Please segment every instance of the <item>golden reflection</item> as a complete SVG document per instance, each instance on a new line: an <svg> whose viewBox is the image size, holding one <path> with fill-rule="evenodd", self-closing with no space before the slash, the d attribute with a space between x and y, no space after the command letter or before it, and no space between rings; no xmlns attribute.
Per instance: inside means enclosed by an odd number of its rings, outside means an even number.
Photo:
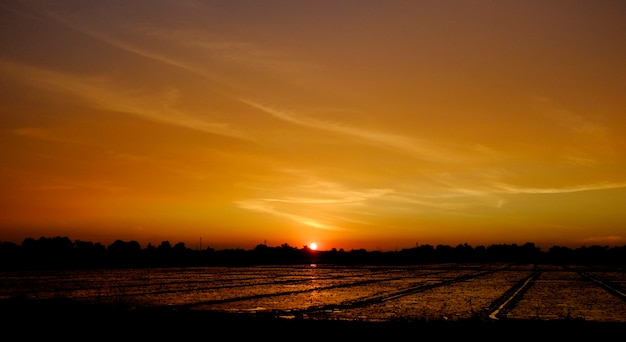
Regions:
<svg viewBox="0 0 626 342"><path fill-rule="evenodd" d="M317 306L320 301L319 295L319 291L316 290L319 286L317 281L319 277L318 272L317 264L313 263L309 265L310 275L309 288L310 290L309 294L309 298L310 306Z"/></svg>

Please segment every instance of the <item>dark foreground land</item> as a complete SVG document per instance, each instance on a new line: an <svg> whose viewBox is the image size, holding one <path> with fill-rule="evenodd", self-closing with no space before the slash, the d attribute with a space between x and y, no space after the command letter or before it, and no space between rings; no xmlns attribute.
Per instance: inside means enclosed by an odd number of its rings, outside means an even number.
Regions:
<svg viewBox="0 0 626 342"><path fill-rule="evenodd" d="M547 341L561 341L565 339L596 338L619 341L626 333L626 323L620 323L567 320L544 321L536 320L480 320L476 319L451 321L403 321L374 322L277 318L270 315L259 316L203 311L190 311L168 308L134 308L75 303L64 299L48 300L7 299L0 301L0 336L12 336L11 340L31 340L38 339L108 341L116 339L131 340L170 340L182 341L190 339L205 341L219 340L322 341L349 340L416 341L438 339L512 341L534 340Z"/></svg>

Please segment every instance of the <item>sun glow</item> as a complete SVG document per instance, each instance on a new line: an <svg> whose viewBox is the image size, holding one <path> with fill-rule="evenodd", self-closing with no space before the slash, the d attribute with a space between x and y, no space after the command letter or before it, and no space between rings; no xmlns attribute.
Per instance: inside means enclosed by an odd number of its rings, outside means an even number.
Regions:
<svg viewBox="0 0 626 342"><path fill-rule="evenodd" d="M316 243L314 242L312 242L309 247L312 250L317 250L318 247Z"/></svg>

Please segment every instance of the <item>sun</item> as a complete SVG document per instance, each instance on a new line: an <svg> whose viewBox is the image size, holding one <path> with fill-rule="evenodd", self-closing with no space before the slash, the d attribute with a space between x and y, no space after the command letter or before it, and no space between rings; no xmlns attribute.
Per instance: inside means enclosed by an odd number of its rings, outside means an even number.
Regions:
<svg viewBox="0 0 626 342"><path fill-rule="evenodd" d="M317 250L318 247L316 243L315 242L311 242L313 243L310 243L309 248L312 250Z"/></svg>

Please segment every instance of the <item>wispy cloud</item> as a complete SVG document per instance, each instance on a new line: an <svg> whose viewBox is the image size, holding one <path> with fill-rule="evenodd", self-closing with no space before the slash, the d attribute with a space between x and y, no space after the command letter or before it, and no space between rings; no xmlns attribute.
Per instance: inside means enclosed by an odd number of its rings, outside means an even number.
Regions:
<svg viewBox="0 0 626 342"><path fill-rule="evenodd" d="M25 3L29 10L36 13L65 27L78 32L122 50L130 52L149 59L161 62L165 64L195 73L199 73L199 71L191 66L178 60L165 57L164 55L151 52L149 50L140 48L136 45L128 43L103 32L87 26L74 19L76 16L58 8L54 9L30 5Z"/></svg>
<svg viewBox="0 0 626 342"><path fill-rule="evenodd" d="M394 192L392 189L372 189L356 190L348 189L344 186L335 182L326 181L322 181L314 179L310 179L292 188L291 192L296 192L309 195L305 197L293 196L287 196L283 198L269 198L264 200L271 202L277 202L303 204L357 204L362 203L368 200L382 197Z"/></svg>
<svg viewBox="0 0 626 342"><path fill-rule="evenodd" d="M576 156L564 156L565 161L566 163L578 166L593 166L598 164L598 161L592 158L587 158Z"/></svg>
<svg viewBox="0 0 626 342"><path fill-rule="evenodd" d="M47 10L32 7L32 10L62 25L113 47L159 63L180 69L212 82L212 91L228 98L233 90L239 86L229 78L219 74L224 65L228 69L232 68L265 73L274 77L278 74L291 75L282 79L294 83L305 78L296 75L301 74L303 69L310 70L313 66L300 61L296 61L281 57L278 52L261 47L253 43L226 38L222 35L205 29L193 28L193 24L186 28L164 26L160 23L117 20L117 27L113 29L102 24L82 23L71 14L59 9ZM190 2L183 5L192 11L208 11L206 15L214 15L215 11L197 3ZM174 3L177 8L181 7L179 2Z"/></svg>
<svg viewBox="0 0 626 342"><path fill-rule="evenodd" d="M534 99L539 112L552 123L569 132L584 136L587 139L593 139L599 141L605 141L608 137L610 131L609 127L604 124L600 121L589 116L571 110L564 106L560 105L553 100L545 97L535 97Z"/></svg>
<svg viewBox="0 0 626 342"><path fill-rule="evenodd" d="M229 123L208 121L190 113L178 110L177 99L177 90L173 88L162 89L158 92L152 91L148 95L140 89L130 89L114 82L110 77L100 76L88 76L65 73L4 60L0 60L0 72L26 84L54 93L62 92L83 100L88 104L97 108L125 113L162 123L183 127L204 132L249 140L244 134L230 127Z"/></svg>
<svg viewBox="0 0 626 342"><path fill-rule="evenodd" d="M108 193L113 194L118 194L129 190L125 187L106 182L82 182L59 179L55 181L48 184L36 186L33 190L40 191L62 191L81 190L85 190Z"/></svg>
<svg viewBox="0 0 626 342"><path fill-rule="evenodd" d="M45 141L51 142L70 143L77 143L79 142L68 137L57 133L50 129L42 127L22 127L14 130L13 133L19 136L27 138Z"/></svg>
<svg viewBox="0 0 626 342"><path fill-rule="evenodd" d="M268 114L277 119L288 122L295 125L327 131L352 137L369 143L410 153L412 156L436 162L458 162L462 160L466 160L468 156L463 156L461 152L451 149L446 149L436 143L400 135L386 133L348 126L341 123L314 119L291 112L280 110L246 99L240 99L241 102Z"/></svg>
<svg viewBox="0 0 626 342"><path fill-rule="evenodd" d="M117 195L121 193L124 193L130 189L115 182L105 181L79 180L74 178L66 177L61 177L49 175L42 175L42 174L30 171L18 170L20 171L10 170L13 173L20 173L21 176L26 177L32 180L31 182L24 184L24 190L44 193L49 192L55 193L60 192L90 192L106 194L108 195L113 194Z"/></svg>
<svg viewBox="0 0 626 342"><path fill-rule="evenodd" d="M251 211L271 214L272 215L287 218L298 223L315 228L329 230L343 230L342 228L320 222L320 221L312 218L294 214L279 210L270 204L265 200L246 200L242 201L239 201L235 203L240 208Z"/></svg>
<svg viewBox="0 0 626 342"><path fill-rule="evenodd" d="M595 236L597 237L592 237L586 238L581 240L581 243L589 245L623 245L626 241L626 237L620 236L603 236L599 237Z"/></svg>
<svg viewBox="0 0 626 342"><path fill-rule="evenodd" d="M357 219L354 215L363 216L354 212L354 208L367 207L371 201L382 199L393 193L393 189L354 189L339 183L321 180L311 176L305 171L281 170L289 175L304 178L291 182L291 186L282 184L279 188L269 186L265 189L255 188L256 192L262 191L267 194L263 197L239 201L235 204L242 209L271 214L276 216L285 217L305 225L322 229L342 230L347 228L340 227L339 222L347 222L363 224L367 224L366 221Z"/></svg>
<svg viewBox="0 0 626 342"><path fill-rule="evenodd" d="M308 69L313 66L300 61L289 60L276 51L270 50L249 42L230 39L205 29L194 29L190 28L182 29L175 29L143 23L132 25L129 30L139 35L153 39L169 46L175 45L185 49L193 50L195 55L218 63L222 62L235 66L266 72L273 75L277 73L300 73L302 69ZM149 58L172 64L201 75L208 76L205 63L196 63L194 68L192 63L183 63L174 59L164 57L162 53L148 52L144 49L140 49L107 36L101 36L97 36L115 46L123 48Z"/></svg>
<svg viewBox="0 0 626 342"><path fill-rule="evenodd" d="M458 215L467 215L468 212L478 207L497 209L502 208L506 202L503 197L487 191L462 188L451 189L439 188L426 192L422 191L408 192L397 192L385 198L392 204L388 207L399 208L404 208L413 212L434 211L442 213Z"/></svg>
<svg viewBox="0 0 626 342"><path fill-rule="evenodd" d="M567 187L551 188L544 188L522 187L504 183L494 182L493 185L498 192L513 194L550 194L571 193L589 191L609 190L626 188L626 182L608 182L571 186Z"/></svg>

